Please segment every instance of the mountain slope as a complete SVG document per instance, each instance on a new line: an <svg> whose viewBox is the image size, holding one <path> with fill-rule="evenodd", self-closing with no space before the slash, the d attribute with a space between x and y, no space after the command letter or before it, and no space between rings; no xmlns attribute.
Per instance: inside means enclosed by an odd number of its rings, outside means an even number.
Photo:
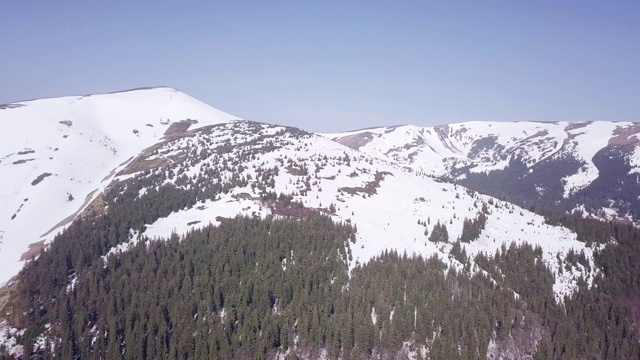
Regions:
<svg viewBox="0 0 640 360"><path fill-rule="evenodd" d="M0 278L0 285L17 273L22 265L21 260L37 254L43 241L48 241L107 186L117 171L128 163L141 151L166 137L184 130L233 120L238 118L217 110L176 90L168 88L147 88L115 93L85 96L75 96L19 102L0 106L0 123L3 127L0 137L0 199L3 205L0 209ZM182 122L189 119L197 121Z"/></svg>
<svg viewBox="0 0 640 360"><path fill-rule="evenodd" d="M568 210L579 209L601 218L618 218L639 221L640 211L638 195L640 152L640 124L625 122L579 122L575 123L557 122L550 123L528 122L470 122L432 127L403 126L369 129L325 136L374 156L390 160L418 172L433 176L450 178L459 183L527 207L534 206Z"/></svg>
<svg viewBox="0 0 640 360"><path fill-rule="evenodd" d="M526 243L544 248L543 258L546 264L557 276L554 290L558 300L574 291L577 279L581 277L590 282L597 273L592 258L593 249L577 240L576 234L564 228L546 224L544 218L531 212L453 184L440 182L428 177L416 174L319 136L290 128L242 121L204 128L147 151L114 179L122 190L142 196L156 194L162 186L173 185L188 194L208 193L205 183L218 189L214 195L201 195L185 206L134 230L133 244L142 236L167 238L173 233L182 234L211 222L218 223L239 213L257 216L295 214L306 209L317 209L329 214L338 222L346 222L357 226L357 235L351 248L350 268L363 264L387 250L425 257L436 256L455 268L462 269L462 264L452 258L452 244L463 235L464 223L484 216L487 223L475 238L461 245L471 258L482 252L491 257L503 245ZM594 272L578 264L562 274L558 259L564 259L570 251L584 254ZM445 226L448 238L435 242L430 236L440 225ZM147 166L168 156L177 159L158 167ZM147 184L136 191L127 185L128 181ZM281 204L299 203L302 209ZM286 200L269 202L282 194ZM112 253L132 245L124 243Z"/></svg>

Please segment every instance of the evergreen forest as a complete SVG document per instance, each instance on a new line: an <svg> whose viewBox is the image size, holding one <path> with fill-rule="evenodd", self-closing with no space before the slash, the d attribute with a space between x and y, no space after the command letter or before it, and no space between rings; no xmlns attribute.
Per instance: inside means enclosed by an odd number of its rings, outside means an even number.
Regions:
<svg viewBox="0 0 640 360"><path fill-rule="evenodd" d="M452 244L451 256L461 266L451 267L437 257L424 258L388 250L367 263L348 268L357 227L348 223L335 223L330 216L265 189L262 202L273 209L295 209L290 216L240 216L166 239L142 238L127 251L115 254L108 252L159 218L230 189L230 183L199 180L191 187L163 183L164 178L146 173L112 187L103 197L105 211L96 211L75 221L41 254L27 263L17 281L17 323L26 330L19 340L28 350L25 356L38 359L241 359L303 358L358 359L376 358L485 359L507 354L513 358L550 359L640 359L640 339L636 324L640 315L640 230L627 224L586 219L576 214L540 211L550 224L562 225L576 232L580 240L599 249L595 254L595 265L602 270L591 286L579 278L578 291L558 302L553 292L554 276L542 260L542 248L506 243L494 254L469 257L462 245L473 241L486 225L485 212L465 221L461 239L449 239L446 225L438 223L428 237L431 242ZM582 253L569 253L567 265L591 266ZM228 180L247 184L242 175ZM7 358L11 355L0 349L0 357ZM220 173L209 173L208 178L220 177Z"/></svg>

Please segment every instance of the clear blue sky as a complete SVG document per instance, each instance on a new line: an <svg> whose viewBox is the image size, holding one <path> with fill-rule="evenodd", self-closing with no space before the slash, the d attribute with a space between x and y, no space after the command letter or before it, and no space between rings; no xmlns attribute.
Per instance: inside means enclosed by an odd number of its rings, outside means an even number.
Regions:
<svg viewBox="0 0 640 360"><path fill-rule="evenodd" d="M283 2L261 1L206 2L170 1L28 1L4 0L0 14L0 103L36 98L105 92L159 84L174 87L219 109L252 120L296 126L312 131L331 132L373 126L400 124L431 125L474 120L531 120L542 121L611 120L640 121L640 1L297 1Z"/></svg>

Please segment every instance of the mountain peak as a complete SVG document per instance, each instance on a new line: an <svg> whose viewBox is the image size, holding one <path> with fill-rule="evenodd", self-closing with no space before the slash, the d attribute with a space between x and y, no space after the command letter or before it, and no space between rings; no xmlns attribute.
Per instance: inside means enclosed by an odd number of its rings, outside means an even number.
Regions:
<svg viewBox="0 0 640 360"><path fill-rule="evenodd" d="M28 259L33 255L37 255L44 242L49 241L106 188L116 172L131 161L148 147L163 140L166 135L211 125L237 120L237 117L211 107L173 88L165 87L147 87L102 94L59 97L18 102L0 106L0 123L4 125L0 137L0 195L3 206L0 210L0 261L3 265L0 271L0 284L16 273L21 267L19 259ZM27 244L32 244L31 251L27 251Z"/></svg>

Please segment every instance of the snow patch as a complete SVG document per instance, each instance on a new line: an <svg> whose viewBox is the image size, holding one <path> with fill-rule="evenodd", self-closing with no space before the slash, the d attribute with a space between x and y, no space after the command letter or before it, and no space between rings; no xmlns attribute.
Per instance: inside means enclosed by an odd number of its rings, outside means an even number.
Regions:
<svg viewBox="0 0 640 360"><path fill-rule="evenodd" d="M4 347L9 355L14 354L19 355L23 354L24 350L23 346L17 344L17 337L24 335L25 330L19 330L10 326L7 321L2 321L0 324L0 347Z"/></svg>
<svg viewBox="0 0 640 360"><path fill-rule="evenodd" d="M636 147L633 153L629 156L628 160L631 167L631 169L629 173L632 174L636 173L640 174L640 147Z"/></svg>
<svg viewBox="0 0 640 360"><path fill-rule="evenodd" d="M165 238L174 233L181 235L197 228L201 228L210 224L220 224L224 218L233 218L237 215L241 214L254 215L264 218L271 213L269 209L252 200L233 199L230 195L222 197L220 200L214 201L208 200L203 203L199 203L193 208L177 211L172 213L168 216L157 220L152 224L147 225L145 230L142 235L149 238Z"/></svg>

